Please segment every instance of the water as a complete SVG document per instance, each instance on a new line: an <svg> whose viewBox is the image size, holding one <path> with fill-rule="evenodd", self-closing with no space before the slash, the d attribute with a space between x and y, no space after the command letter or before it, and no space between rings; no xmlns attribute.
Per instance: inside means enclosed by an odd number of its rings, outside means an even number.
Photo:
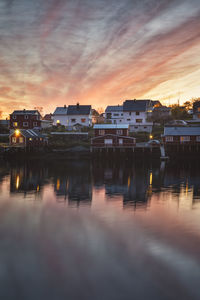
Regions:
<svg viewBox="0 0 200 300"><path fill-rule="evenodd" d="M38 299L58 300L67 299L105 300L148 299L200 299L200 162L194 161L168 162L113 162L99 161L94 162L78 161L35 161L23 163L0 161L0 299Z"/></svg>

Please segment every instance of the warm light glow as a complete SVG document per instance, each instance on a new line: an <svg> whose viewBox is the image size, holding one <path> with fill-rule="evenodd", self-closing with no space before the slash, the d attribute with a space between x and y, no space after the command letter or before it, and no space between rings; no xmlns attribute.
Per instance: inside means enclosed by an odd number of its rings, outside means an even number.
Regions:
<svg viewBox="0 0 200 300"><path fill-rule="evenodd" d="M39 192L40 188L38 184L37 187L37 192Z"/></svg>
<svg viewBox="0 0 200 300"><path fill-rule="evenodd" d="M15 135L18 136L19 136L20 132L21 131L17 129L16 131L15 129Z"/></svg>
<svg viewBox="0 0 200 300"><path fill-rule="evenodd" d="M152 185L152 171L150 174L149 184Z"/></svg>
<svg viewBox="0 0 200 300"><path fill-rule="evenodd" d="M18 190L20 182L19 174L18 176L17 174L16 181L16 189Z"/></svg>
<svg viewBox="0 0 200 300"><path fill-rule="evenodd" d="M128 187L130 187L130 175L128 178Z"/></svg>
<svg viewBox="0 0 200 300"><path fill-rule="evenodd" d="M57 183L56 186L57 192L60 188L60 179L57 179Z"/></svg>
<svg viewBox="0 0 200 300"><path fill-rule="evenodd" d="M153 135L150 135L149 138L152 139L153 139Z"/></svg>
<svg viewBox="0 0 200 300"><path fill-rule="evenodd" d="M60 120L57 120L56 123L59 124L60 124Z"/></svg>

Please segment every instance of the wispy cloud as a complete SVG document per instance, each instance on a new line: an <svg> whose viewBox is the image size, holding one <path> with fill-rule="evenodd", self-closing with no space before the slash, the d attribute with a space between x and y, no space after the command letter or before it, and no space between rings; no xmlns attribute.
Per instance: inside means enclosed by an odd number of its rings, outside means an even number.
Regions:
<svg viewBox="0 0 200 300"><path fill-rule="evenodd" d="M182 92L182 100L200 94L199 80L196 75L200 67L199 55L200 45L200 2L196 0L187 1L175 0L126 0L122 1L88 0L51 0L43 1L12 0L0 2L0 65L1 69L0 80L0 91L4 86L11 90L7 93L0 94L0 104L7 111L5 103L14 100L17 106L22 104L26 107L32 107L38 103L50 111L57 105L72 103L78 100L82 103L91 103L95 106L105 106L111 103L120 103L126 98L139 98L149 96L162 99L177 99L176 94ZM190 79L187 86L185 80L188 75Z"/></svg>

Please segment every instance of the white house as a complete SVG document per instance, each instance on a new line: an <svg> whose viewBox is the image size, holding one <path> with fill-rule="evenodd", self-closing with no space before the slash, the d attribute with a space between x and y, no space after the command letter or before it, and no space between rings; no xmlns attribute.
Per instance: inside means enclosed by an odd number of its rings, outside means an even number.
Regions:
<svg viewBox="0 0 200 300"><path fill-rule="evenodd" d="M80 105L78 102L77 105L69 105L67 110L68 126L71 127L87 126L86 127L92 126L92 110L91 105Z"/></svg>
<svg viewBox="0 0 200 300"><path fill-rule="evenodd" d="M136 132L140 131L147 132L151 132L152 130L153 122L150 122L147 120L149 112L151 112L154 106L154 105L158 104L158 101L146 100L125 100L122 106L118 105L119 106L108 106L105 111L106 115L106 120L112 122L110 123L116 124L121 123L130 125L130 130L131 132L135 131Z"/></svg>
<svg viewBox="0 0 200 300"><path fill-rule="evenodd" d="M67 127L69 128L67 129L73 129L84 126L88 127L92 125L92 112L91 105L79 105L79 103L76 105L69 105L67 108L66 104L64 107L57 107L54 113L53 114L53 125L63 125Z"/></svg>
<svg viewBox="0 0 200 300"><path fill-rule="evenodd" d="M123 106L118 105L116 106L107 106L106 111L105 109L105 114L106 120L111 122L113 124L118 124L123 123Z"/></svg>
<svg viewBox="0 0 200 300"><path fill-rule="evenodd" d="M68 124L67 110L67 106L65 104L64 107L57 107L53 114L53 125L59 125L57 124L67 126Z"/></svg>

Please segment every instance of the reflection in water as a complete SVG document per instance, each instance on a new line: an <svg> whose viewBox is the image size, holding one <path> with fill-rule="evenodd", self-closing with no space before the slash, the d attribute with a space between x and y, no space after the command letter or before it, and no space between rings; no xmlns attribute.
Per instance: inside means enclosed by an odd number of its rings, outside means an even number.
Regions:
<svg viewBox="0 0 200 300"><path fill-rule="evenodd" d="M0 235L0 299L87 299L111 300L142 299L200 299L199 283L200 269L200 163L183 162L180 164L172 162L166 163L141 161L137 162L123 161L114 162L108 161L64 161L17 162L0 162L0 214L1 218ZM31 199L40 201L26 201Z"/></svg>

